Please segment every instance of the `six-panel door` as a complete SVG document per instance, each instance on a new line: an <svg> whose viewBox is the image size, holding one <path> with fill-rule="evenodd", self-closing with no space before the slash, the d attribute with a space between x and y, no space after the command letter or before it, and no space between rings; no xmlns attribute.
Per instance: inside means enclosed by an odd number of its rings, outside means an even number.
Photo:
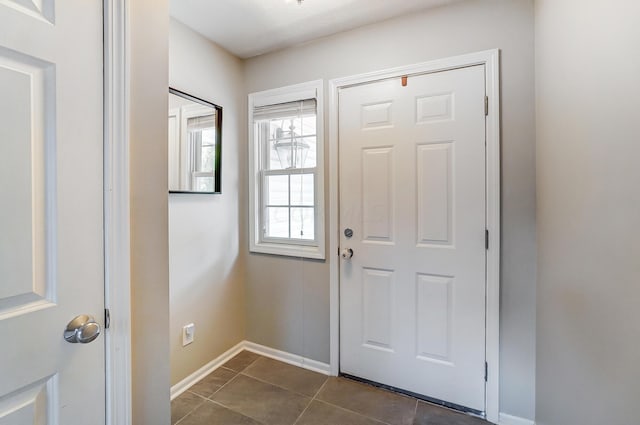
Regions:
<svg viewBox="0 0 640 425"><path fill-rule="evenodd" d="M484 66L476 66L410 77L405 87L398 78L341 89L339 96L340 247L353 249L353 258L341 261L340 288L340 367L342 372L484 412L485 316L485 118L484 109L485 87ZM345 237L344 228L353 228L353 237Z"/></svg>
<svg viewBox="0 0 640 425"><path fill-rule="evenodd" d="M104 335L89 344L72 344L64 340L63 333L68 322L80 314L91 314L102 326L104 311L103 223L102 2L91 0L5 0L0 3L0 196L2 204L0 208L0 425L99 425L105 422L105 387Z"/></svg>

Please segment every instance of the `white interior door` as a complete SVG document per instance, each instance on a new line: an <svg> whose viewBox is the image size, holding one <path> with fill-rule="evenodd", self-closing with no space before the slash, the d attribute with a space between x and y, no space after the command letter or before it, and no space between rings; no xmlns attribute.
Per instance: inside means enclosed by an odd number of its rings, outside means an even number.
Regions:
<svg viewBox="0 0 640 425"><path fill-rule="evenodd" d="M68 323L77 315L90 314L103 327L104 305L103 230L102 37L102 2L93 0L0 0L0 241L0 425L88 425L105 423L105 380L104 335L87 344L66 342L62 335ZM97 327L91 323L82 329L84 337L90 337Z"/></svg>
<svg viewBox="0 0 640 425"><path fill-rule="evenodd" d="M485 411L485 91L485 66L474 66L410 77L405 88L399 78L341 89L339 96L340 245L342 250L353 249L353 258L340 260L340 372L388 385L478 411ZM353 230L351 238L344 233L346 229Z"/></svg>

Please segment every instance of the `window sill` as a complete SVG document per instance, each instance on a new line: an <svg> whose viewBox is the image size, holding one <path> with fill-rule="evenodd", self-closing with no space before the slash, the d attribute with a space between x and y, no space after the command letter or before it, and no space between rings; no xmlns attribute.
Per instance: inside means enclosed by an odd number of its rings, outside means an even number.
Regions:
<svg viewBox="0 0 640 425"><path fill-rule="evenodd" d="M302 258L317 259L325 260L325 250L318 246L314 246L291 244L270 243L266 243L252 243L250 247L250 252Z"/></svg>

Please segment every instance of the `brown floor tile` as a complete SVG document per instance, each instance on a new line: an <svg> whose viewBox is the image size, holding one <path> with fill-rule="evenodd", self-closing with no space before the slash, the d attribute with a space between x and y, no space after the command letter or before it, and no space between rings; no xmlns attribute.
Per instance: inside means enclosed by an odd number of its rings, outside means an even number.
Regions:
<svg viewBox="0 0 640 425"><path fill-rule="evenodd" d="M489 423L481 419L457 412L441 407L430 404L419 400L414 425L490 425Z"/></svg>
<svg viewBox="0 0 640 425"><path fill-rule="evenodd" d="M383 423L375 420L320 401L314 400L295 425L382 425Z"/></svg>
<svg viewBox="0 0 640 425"><path fill-rule="evenodd" d="M261 425L260 423L250 418L240 414L207 400L180 422L179 425Z"/></svg>
<svg viewBox="0 0 640 425"><path fill-rule="evenodd" d="M243 371L243 374L250 376L299 393L308 396L313 397L317 392L326 380L327 376L265 357L261 357Z"/></svg>
<svg viewBox="0 0 640 425"><path fill-rule="evenodd" d="M259 358L262 357L257 354L247 351L242 351L227 362L222 366L228 369L235 371L240 372L250 365Z"/></svg>
<svg viewBox="0 0 640 425"><path fill-rule="evenodd" d="M231 381L211 397L211 399L237 412L250 417L267 425L292 425L309 403L310 399L290 391L254 379L243 375L239 375Z"/></svg>
<svg viewBox="0 0 640 425"><path fill-rule="evenodd" d="M185 416L205 401L202 397L201 397L188 391L186 391L175 399L171 401L171 423L174 424Z"/></svg>
<svg viewBox="0 0 640 425"><path fill-rule="evenodd" d="M416 405L415 399L342 378L329 378L317 397L320 400L351 410L392 425L409 425L413 423Z"/></svg>
<svg viewBox="0 0 640 425"><path fill-rule="evenodd" d="M208 398L215 392L235 376L237 375L237 372L221 367L212 372L194 385L188 390Z"/></svg>

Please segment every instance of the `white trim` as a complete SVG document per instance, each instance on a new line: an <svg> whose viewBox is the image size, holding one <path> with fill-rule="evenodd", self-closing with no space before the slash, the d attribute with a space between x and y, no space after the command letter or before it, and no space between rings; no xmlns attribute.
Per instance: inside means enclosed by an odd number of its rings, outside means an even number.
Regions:
<svg viewBox="0 0 640 425"><path fill-rule="evenodd" d="M245 349L245 341L242 341L200 368L171 387L170 392L170 398L173 400L186 391L192 386L215 370L222 366L226 362Z"/></svg>
<svg viewBox="0 0 640 425"><path fill-rule="evenodd" d="M486 120L487 208L487 228L490 233L490 248L487 252L486 333L486 358L489 365L489 373L486 388L485 413L488 421L497 423L499 414L499 281L500 241L500 161L499 50L495 49L433 61L331 80L329 84L329 190L330 216L329 233L330 237L329 252L337 254L339 245L338 164L338 90L344 87L407 75L439 72L474 65L484 65L486 72L486 94L489 99L489 115ZM329 258L330 266L330 374L337 375L339 371L339 266L338 257L331 253Z"/></svg>
<svg viewBox="0 0 640 425"><path fill-rule="evenodd" d="M487 250L486 265L486 358L488 365L488 378L485 389L486 399L485 413L488 421L497 421L499 414L499 369L500 289L500 235L501 231L500 220L500 120L499 49L485 52L486 57L485 64L486 91L489 101L488 115L486 121L486 186L487 190L486 199L486 211L487 229L489 233L489 249Z"/></svg>
<svg viewBox="0 0 640 425"><path fill-rule="evenodd" d="M338 89L344 85L340 80L330 80L329 85L329 132L328 136L329 176L329 243L330 291L330 361L331 375L336 377L339 373L339 299L339 227L339 207L338 170L339 166L338 147Z"/></svg>
<svg viewBox="0 0 640 425"><path fill-rule="evenodd" d="M535 425L535 422L532 420L514 416L503 413L499 413L499 420L498 425Z"/></svg>
<svg viewBox="0 0 640 425"><path fill-rule="evenodd" d="M296 366L326 375L330 375L330 365L298 355L286 352L251 342L245 340L245 349L254 353Z"/></svg>
<svg viewBox="0 0 640 425"><path fill-rule="evenodd" d="M130 257L129 156L129 121L128 30L128 0L104 0L103 7L104 49L104 234L105 276L105 307L110 309L111 317L110 328L105 331L106 403L106 425L130 425L132 420L131 359L131 340Z"/></svg>
<svg viewBox="0 0 640 425"><path fill-rule="evenodd" d="M288 256L300 258L319 259L325 259L324 249L321 250L319 246L313 245L305 245L303 240L300 244L280 243L274 243L264 242L256 243L250 248L250 252L284 256Z"/></svg>
<svg viewBox="0 0 640 425"><path fill-rule="evenodd" d="M171 387L171 400L173 400L209 374L220 367L229 360L242 351L245 350L292 365L327 375L329 372L329 365L324 363L272 348L248 341L242 341L222 354L197 370L179 382Z"/></svg>
<svg viewBox="0 0 640 425"><path fill-rule="evenodd" d="M326 255L325 249L324 180L324 152L325 148L324 125L323 80L312 81L264 91L248 94L248 124L249 146L248 150L249 174L249 251L260 253L316 259L325 259ZM316 191L315 214L316 232L315 236L317 244L311 245L303 243L298 244L294 242L282 243L274 243L259 240L259 229L261 213L260 204L257 200L258 195L257 188L261 186L256 161L259 156L258 145L254 139L253 113L254 107L306 99L315 98L317 111L317 132L316 137L318 149L316 159Z"/></svg>

